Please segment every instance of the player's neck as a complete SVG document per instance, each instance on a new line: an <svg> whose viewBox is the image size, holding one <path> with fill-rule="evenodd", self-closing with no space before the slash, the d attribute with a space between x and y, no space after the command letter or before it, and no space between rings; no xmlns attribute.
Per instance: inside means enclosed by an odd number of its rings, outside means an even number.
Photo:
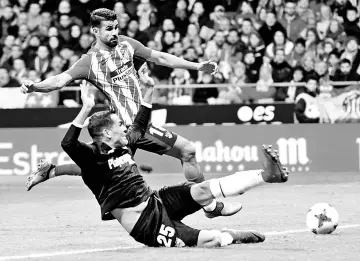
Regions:
<svg viewBox="0 0 360 261"><path fill-rule="evenodd" d="M98 40L97 41L95 45L95 49L96 48L100 50L110 51L114 50L114 47L110 47L107 45Z"/></svg>

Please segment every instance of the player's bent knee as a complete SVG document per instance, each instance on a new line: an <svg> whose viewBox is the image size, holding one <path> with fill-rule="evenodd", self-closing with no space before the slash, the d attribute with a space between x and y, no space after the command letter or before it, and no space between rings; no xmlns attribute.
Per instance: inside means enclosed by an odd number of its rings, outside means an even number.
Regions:
<svg viewBox="0 0 360 261"><path fill-rule="evenodd" d="M214 198L214 197L210 189L210 184L208 181L197 184L196 184L192 186L190 191L193 199L201 205L203 205L203 206L209 203L209 201L213 200Z"/></svg>
<svg viewBox="0 0 360 261"><path fill-rule="evenodd" d="M183 162L197 161L196 160L196 150L194 146L190 141L186 140L184 141L184 145L181 150L181 158Z"/></svg>

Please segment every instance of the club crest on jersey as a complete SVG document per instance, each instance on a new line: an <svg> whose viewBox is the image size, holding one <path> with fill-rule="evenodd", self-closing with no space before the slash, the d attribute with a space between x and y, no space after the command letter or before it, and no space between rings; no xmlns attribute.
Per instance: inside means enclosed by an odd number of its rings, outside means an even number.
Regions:
<svg viewBox="0 0 360 261"><path fill-rule="evenodd" d="M120 168L127 164L127 165L131 165L135 164L135 163L129 154L126 154L119 157L114 157L108 160L108 164L110 169L117 168L115 167L120 167Z"/></svg>

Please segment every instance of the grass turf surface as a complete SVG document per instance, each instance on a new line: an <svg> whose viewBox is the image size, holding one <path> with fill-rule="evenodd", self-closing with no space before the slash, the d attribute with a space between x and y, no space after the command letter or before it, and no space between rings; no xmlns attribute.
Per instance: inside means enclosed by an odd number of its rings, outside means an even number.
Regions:
<svg viewBox="0 0 360 261"><path fill-rule="evenodd" d="M249 229L269 233L264 243L248 245L234 245L217 249L207 249L185 248L181 249L149 248L135 242L121 227L116 221L101 222L99 208L95 199L79 177L61 177L36 186L28 193L25 188L26 177L8 176L0 176L0 260L123 260L222 260L341 260L360 260L360 208L357 202L360 197L360 173L297 173L291 175L287 184L271 184L252 190L237 198L225 199L230 202L243 202L243 210L235 216L212 219L207 219L201 211L192 216L187 217L183 222L196 228L209 229L228 227L245 230ZM332 235L316 235L306 231L305 218L308 209L317 202L328 202L338 210L340 217L340 226ZM183 181L183 175L163 175L152 174L144 176L153 189ZM285 233L278 235L270 235L277 231ZM206 175L207 180L217 175ZM347 224L356 226L342 229ZM83 249L87 253L80 253Z"/></svg>

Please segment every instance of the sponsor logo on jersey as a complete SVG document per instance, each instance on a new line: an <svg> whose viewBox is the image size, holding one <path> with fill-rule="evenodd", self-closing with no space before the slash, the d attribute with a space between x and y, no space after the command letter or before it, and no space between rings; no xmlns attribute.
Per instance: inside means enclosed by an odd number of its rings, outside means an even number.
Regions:
<svg viewBox="0 0 360 261"><path fill-rule="evenodd" d="M135 164L135 163L129 154L126 154L119 157L115 157L108 160L109 168L112 169L118 167L123 167L125 165L131 165Z"/></svg>
<svg viewBox="0 0 360 261"><path fill-rule="evenodd" d="M133 66L131 61L128 61L119 68L114 71L110 72L111 80L112 78L113 83L118 83L116 82L121 81L125 78L131 73L132 73Z"/></svg>

